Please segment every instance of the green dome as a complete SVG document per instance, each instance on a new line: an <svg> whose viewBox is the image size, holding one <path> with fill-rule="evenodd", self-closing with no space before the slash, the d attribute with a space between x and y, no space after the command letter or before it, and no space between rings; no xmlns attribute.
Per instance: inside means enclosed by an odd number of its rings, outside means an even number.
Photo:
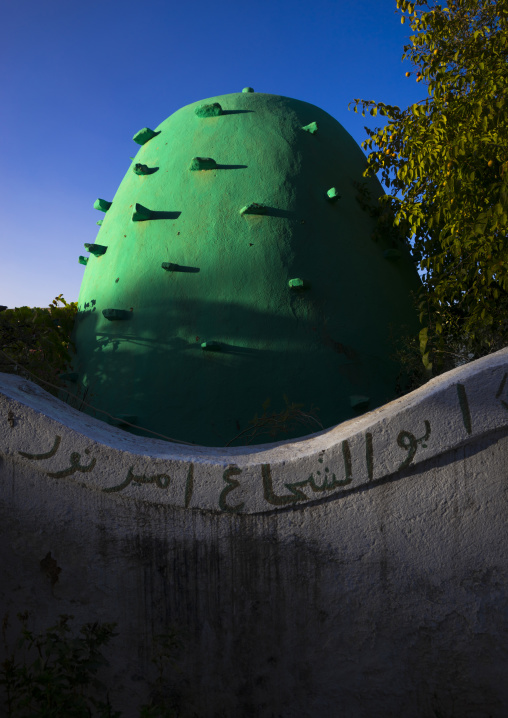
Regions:
<svg viewBox="0 0 508 718"><path fill-rule="evenodd" d="M141 146L112 201L98 200L94 206L105 213L95 244L90 244L79 300L75 336L77 354L74 367L96 407L170 438L221 447L241 433L235 444L268 442L309 434L321 428L306 417L313 409L325 429L394 398L398 369L391 359L394 338L402 327L416 327L410 292L418 287L418 275L406 247L373 241L374 221L357 200L356 182L365 182L374 198L384 193L376 178L362 179L367 160L354 140L333 117L311 104L280 96L244 91L197 102L180 109L153 130L144 127L134 138ZM262 413L281 412L278 434L244 432ZM292 411L297 425L283 422L286 407L294 405Z"/></svg>

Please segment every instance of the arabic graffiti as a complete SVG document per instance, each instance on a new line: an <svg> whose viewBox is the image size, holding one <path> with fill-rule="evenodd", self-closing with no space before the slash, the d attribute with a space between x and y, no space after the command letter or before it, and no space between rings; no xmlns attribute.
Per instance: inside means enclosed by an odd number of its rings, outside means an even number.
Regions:
<svg viewBox="0 0 508 718"><path fill-rule="evenodd" d="M463 384L457 383L456 388L464 425L468 434L472 434L472 424L470 410L466 392L465 388Z"/></svg>
<svg viewBox="0 0 508 718"><path fill-rule="evenodd" d="M365 436L366 461L368 478L370 482L373 478L373 474L374 470L373 463L373 446L372 433L367 432Z"/></svg>
<svg viewBox="0 0 508 718"><path fill-rule="evenodd" d="M500 385L496 394L496 399L500 399L502 405L507 411L508 409L508 403L501 399L500 398L503 392L508 377L508 373L504 373L504 375L501 381Z"/></svg>
<svg viewBox="0 0 508 718"><path fill-rule="evenodd" d="M186 481L185 494L185 499L184 504L185 508L188 508L190 504L192 498L194 485L194 464L191 462L189 467Z"/></svg>
<svg viewBox="0 0 508 718"><path fill-rule="evenodd" d="M223 479L227 485L222 491L219 497L219 507L224 511L230 513L235 513L241 510L244 506L244 502L241 503L235 506L231 506L225 501L228 494L240 485L240 482L236 479L232 479L231 476L236 475L240 475L243 471L238 467L231 464L223 473Z"/></svg>
<svg viewBox="0 0 508 718"><path fill-rule="evenodd" d="M32 454L20 451L17 453L30 460L42 460L52 458L57 452L61 442L61 436L56 435L54 443L52 448L48 452L39 454Z"/></svg>
<svg viewBox="0 0 508 718"><path fill-rule="evenodd" d="M278 496L274 491L270 464L262 464L262 477L264 498L269 503L276 506L282 506L294 503L301 500L301 497L305 495L297 490L292 492L292 495L288 495Z"/></svg>
<svg viewBox="0 0 508 718"><path fill-rule="evenodd" d="M137 475L133 474L133 465L128 470L125 480L119 485L103 489L103 492L107 493L118 492L126 488L129 484L133 483L143 485L154 483L159 489L168 489L170 482L170 477L165 473L158 474L148 477L145 475Z"/></svg>
<svg viewBox="0 0 508 718"><path fill-rule="evenodd" d="M321 495L349 487L344 493L379 478L404 469L412 464L420 447L426 448L431 435L431 422L425 418L422 431L398 430L400 426L389 431L384 427L382 433L366 432L342 441L327 455L324 449L312 460L317 460L316 468L309 473L308 467L304 473L286 466L263 463L257 469L261 476L253 477L248 494L249 501L260 501L272 507L293 507ZM118 493L130 486L144 486L151 485L165 492L170 488L180 496L179 505L189 509L193 501L195 485L195 467L193 462L184 463L187 474L175 484L170 473L136 473L133 465L128 468L125 478L118 477L119 484L101 490L105 493ZM233 514L248 510L248 505L241 488L247 488L247 478L251 479L250 472L233 463L222 467L216 477L216 494L210 497L213 506L217 506L223 512ZM45 472L48 477L60 479L74 474L91 472L96 467L98 459L88 455L92 452L87 448L82 453L71 451L68 466L57 471ZM464 429L470 436L473 431L473 422L468 395L464 384L457 383L449 387L458 401L455 410L458 416L459 407ZM43 453L16 452L22 457L30 461L40 461L52 459L61 450L62 436L56 435L52 446ZM495 401L508 411L508 372L504 372L495 378L496 386ZM404 453L393 460L393 446L394 442ZM375 467L380 476L375 476ZM238 494L232 494L238 488Z"/></svg>
<svg viewBox="0 0 508 718"><path fill-rule="evenodd" d="M408 452L407 456L397 469L397 471L402 469L410 465L416 453L419 443L422 447L426 448L427 445L423 442L429 439L431 432L430 422L426 420L424 421L425 429L425 433L421 438L416 438L412 433L405 431L400 432L397 438L397 444Z"/></svg>
<svg viewBox="0 0 508 718"><path fill-rule="evenodd" d="M96 464L96 458L92 458L91 462L83 467L80 463L81 454L77 452L72 452L70 456L70 462L71 464L69 468L55 472L47 472L47 476L54 478L64 478L71 475L77 471L85 473L86 472L92 471ZM85 453L89 453L89 449L85 449Z"/></svg>

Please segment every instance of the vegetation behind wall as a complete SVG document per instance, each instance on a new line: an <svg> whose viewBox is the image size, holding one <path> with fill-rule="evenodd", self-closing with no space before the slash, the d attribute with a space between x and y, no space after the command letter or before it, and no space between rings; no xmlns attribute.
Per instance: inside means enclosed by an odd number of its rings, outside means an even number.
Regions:
<svg viewBox="0 0 508 718"><path fill-rule="evenodd" d="M47 391L58 397L59 388L65 388L65 382L62 376L69 367L74 345L70 338L77 311L77 302L67 302L61 293L45 308L23 306L15 309L5 309L0 312L0 372L18 374L38 383Z"/></svg>

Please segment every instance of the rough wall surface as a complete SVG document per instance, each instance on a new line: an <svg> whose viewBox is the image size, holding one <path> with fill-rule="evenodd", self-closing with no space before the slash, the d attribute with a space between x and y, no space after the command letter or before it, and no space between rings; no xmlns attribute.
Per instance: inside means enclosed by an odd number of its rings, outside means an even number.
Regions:
<svg viewBox="0 0 508 718"><path fill-rule="evenodd" d="M506 518L508 435L508 349L435 379L420 390L362 417L311 437L286 444L225 450L180 446L132 436L75 411L27 381L7 374L0 377L0 517L3 535L0 604L3 613L31 610L40 629L61 613L73 613L78 621L117 621L119 633L109 652L113 703L128 717L137 715L136 705L146 696L152 638L174 623L186 638L180 673L172 677L185 715L264 718L424 716L469 717L505 716L508 703L508 627ZM54 585L39 565L50 550L61 571Z"/></svg>

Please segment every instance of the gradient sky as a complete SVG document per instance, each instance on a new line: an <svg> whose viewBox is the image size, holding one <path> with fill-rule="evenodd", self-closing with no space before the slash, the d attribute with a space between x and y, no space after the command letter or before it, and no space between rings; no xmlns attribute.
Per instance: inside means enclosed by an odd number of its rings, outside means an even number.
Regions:
<svg viewBox="0 0 508 718"><path fill-rule="evenodd" d="M180 2L156 0L144 3L131 0L0 0L3 33L0 51L0 138L2 214L0 228L0 304L9 306L46 306L61 292L68 301L76 301L85 267L77 263L85 242L94 242L102 214L92 208L97 196L111 201L138 147L131 138L141 127L155 127L179 108L195 101L253 86L256 91L289 96L315 104L334 116L360 144L366 137L363 125L380 126L384 118L366 120L347 107L354 98L371 99L404 107L422 98L424 90L404 74L411 67L400 60L410 27L401 24L394 0L255 0L247 4L237 0Z"/></svg>

